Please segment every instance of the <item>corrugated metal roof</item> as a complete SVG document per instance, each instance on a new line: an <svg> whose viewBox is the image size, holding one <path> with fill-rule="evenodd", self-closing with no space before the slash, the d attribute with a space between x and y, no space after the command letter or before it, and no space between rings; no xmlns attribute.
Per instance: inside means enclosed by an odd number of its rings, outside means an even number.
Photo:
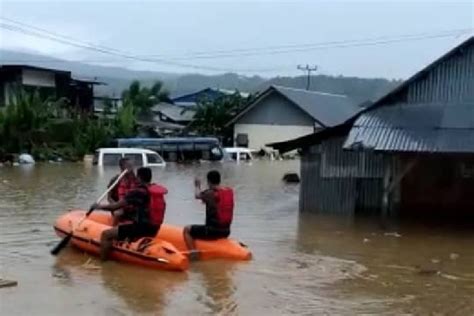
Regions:
<svg viewBox="0 0 474 316"><path fill-rule="evenodd" d="M172 99L175 104L179 103L183 104L188 103L194 106L198 103L199 99L207 99L212 101L221 96L226 96L224 95L230 96L238 92L243 99L249 97L250 93L246 92L241 92L236 89L233 90L229 89L212 88L208 87L195 92L182 95L173 96Z"/></svg>
<svg viewBox="0 0 474 316"><path fill-rule="evenodd" d="M152 111L156 113L159 112L171 119L178 122L181 121L190 121L193 119L196 112L194 109L192 109L185 107L181 107L171 104L165 103L161 103L154 106L153 105Z"/></svg>
<svg viewBox="0 0 474 316"><path fill-rule="evenodd" d="M344 145L345 149L371 149L377 151L416 152L474 153L474 103L468 104L400 104L388 107L384 107L362 114L355 122Z"/></svg>
<svg viewBox="0 0 474 316"><path fill-rule="evenodd" d="M390 102L390 100L398 98L396 96L405 89L413 85L414 90L411 93L411 99L413 99L417 102L426 102L427 97L433 94L439 92L439 87L434 89L433 88L433 82L429 83L429 85L421 84L415 88L417 82L421 82L424 77L445 62L451 60L459 53L464 53L465 50L471 48L474 44L474 36L471 35L464 41L416 73L394 89L376 101L369 109L376 108ZM439 80L439 78L447 75L453 77L453 82L457 82L451 87L454 89L462 84L468 85L472 80L472 71L469 73L470 66L472 66L472 51L467 58L460 63L455 63L455 65L446 65L445 69L439 70L445 73L430 79L434 81ZM451 66L456 69L450 69ZM438 95L436 99L440 99Z"/></svg>
<svg viewBox="0 0 474 316"><path fill-rule="evenodd" d="M340 124L361 110L357 105L346 96L342 95L313 91L292 88L279 86L273 86L275 90L282 94L287 98L297 105L315 119L323 124L327 127L331 127Z"/></svg>

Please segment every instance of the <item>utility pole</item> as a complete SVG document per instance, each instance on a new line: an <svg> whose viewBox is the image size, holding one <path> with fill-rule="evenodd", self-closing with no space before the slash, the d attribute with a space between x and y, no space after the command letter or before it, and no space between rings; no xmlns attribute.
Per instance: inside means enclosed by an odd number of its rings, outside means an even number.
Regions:
<svg viewBox="0 0 474 316"><path fill-rule="evenodd" d="M315 65L312 67L310 67L307 63L306 66L304 66L298 65L297 68L298 69L303 71L307 73L307 79L306 86L306 90L309 90L310 86L310 82L311 74L312 71L317 71L318 67Z"/></svg>

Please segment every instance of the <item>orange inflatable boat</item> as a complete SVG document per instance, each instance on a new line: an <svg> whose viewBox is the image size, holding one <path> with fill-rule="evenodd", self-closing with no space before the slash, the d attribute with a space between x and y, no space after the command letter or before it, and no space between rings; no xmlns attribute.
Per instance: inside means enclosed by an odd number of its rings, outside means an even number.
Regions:
<svg viewBox="0 0 474 316"><path fill-rule="evenodd" d="M237 260L249 260L252 258L252 254L246 245L230 238L209 241L201 240L196 240L196 248L201 252L200 260L218 259ZM171 243L179 252L186 253L187 251L183 236L183 228L181 227L167 224L163 224L155 240L161 240ZM112 221L110 212L96 211L89 216L89 220L103 225L110 226ZM79 218L85 214L85 210L75 210L68 213L69 214L75 214Z"/></svg>
<svg viewBox="0 0 474 316"><path fill-rule="evenodd" d="M211 240L213 241L199 240L195 240L196 247L200 252L200 260L219 259L235 260L239 261L244 260L249 260L252 258L252 254L245 244L226 237L225 239ZM167 224L163 224L159 232L157 237L171 243L179 250L183 252L187 252L187 248L184 240L182 227Z"/></svg>
<svg viewBox="0 0 474 316"><path fill-rule="evenodd" d="M188 258L170 243L159 238L141 238L132 242L115 242L110 257L116 260L140 265L152 268L166 270L183 271L187 269L189 265ZM111 218L110 213L98 212L93 213L77 227L78 222L82 219L86 212L82 210L73 210L59 217L56 222L54 227L58 236L62 237L71 232L72 228L75 227L70 243L74 246L80 249L93 254L99 254L101 233L105 230L110 228L111 224Z"/></svg>

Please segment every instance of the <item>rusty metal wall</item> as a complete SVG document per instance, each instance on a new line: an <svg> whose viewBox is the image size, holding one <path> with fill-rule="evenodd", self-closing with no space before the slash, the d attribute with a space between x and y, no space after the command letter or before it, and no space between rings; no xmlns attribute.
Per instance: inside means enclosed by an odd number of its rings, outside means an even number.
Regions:
<svg viewBox="0 0 474 316"><path fill-rule="evenodd" d="M440 64L429 71L423 79L417 80L408 86L408 97L407 101L410 103L431 102L435 103L448 101L452 102L465 101L474 101L474 45L470 45L460 52Z"/></svg>
<svg viewBox="0 0 474 316"><path fill-rule="evenodd" d="M383 156L373 153L344 151L341 146L345 138L329 139L321 144L312 146L302 157L301 166L300 211L330 214L338 214L351 216L357 213L373 213L380 210L383 190L383 176L387 159Z"/></svg>

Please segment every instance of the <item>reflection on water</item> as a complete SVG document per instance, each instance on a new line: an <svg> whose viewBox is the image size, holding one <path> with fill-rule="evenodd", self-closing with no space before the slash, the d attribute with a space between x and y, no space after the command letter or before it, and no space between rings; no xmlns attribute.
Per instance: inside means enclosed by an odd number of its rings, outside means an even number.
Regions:
<svg viewBox="0 0 474 316"><path fill-rule="evenodd" d="M298 186L285 186L280 179L285 172L298 170L298 162L258 162L240 165L212 163L196 164L184 166L171 164L164 169L155 169L155 179L169 187L166 221L182 225L204 222L203 205L192 198L192 181L195 176L203 177L210 168L221 169L226 183L236 188L237 206L233 236L249 245L255 255L252 262L197 262L187 274L156 271L114 262L101 263L76 250L67 249L57 258L49 256L49 250L58 240L51 227L56 217L68 208L89 206L102 192L108 181L117 171L74 164L38 165L33 167L0 168L0 276L18 280L19 287L0 290L0 315L136 315L304 315L327 314L349 315L358 314L425 314L474 315L474 234L472 228L432 226L410 223L383 226L377 221L366 219L352 220L297 213Z"/></svg>
<svg viewBox="0 0 474 316"><path fill-rule="evenodd" d="M205 296L200 297L200 301L208 307L209 311L213 314L220 313L226 315L238 315L238 305L235 299L234 294L236 289L233 280L233 271L237 264L237 263L217 261L216 262L204 263L200 263L196 264L196 269L200 275L204 289Z"/></svg>

